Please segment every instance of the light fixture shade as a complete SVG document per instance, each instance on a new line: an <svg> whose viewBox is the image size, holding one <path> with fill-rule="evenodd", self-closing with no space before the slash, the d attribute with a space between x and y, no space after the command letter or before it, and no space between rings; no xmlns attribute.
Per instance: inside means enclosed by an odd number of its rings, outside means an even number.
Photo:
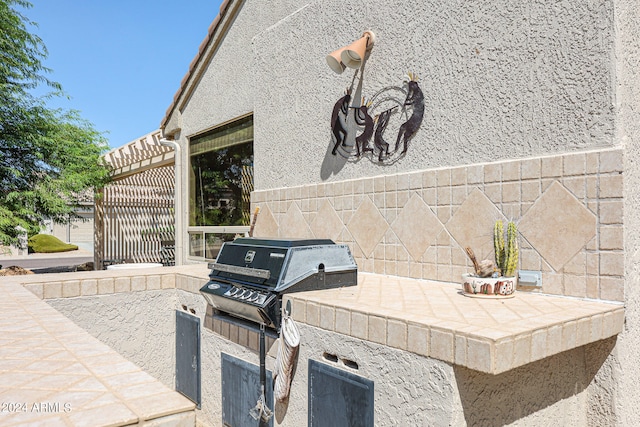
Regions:
<svg viewBox="0 0 640 427"><path fill-rule="evenodd" d="M364 60L367 48L367 45L369 37L365 35L348 46L341 52L341 59L344 65L350 68L355 69L360 68Z"/></svg>
<svg viewBox="0 0 640 427"><path fill-rule="evenodd" d="M345 65L341 61L341 53L346 49L343 47L333 52L326 56L327 63L332 70L338 74L340 74L345 70Z"/></svg>

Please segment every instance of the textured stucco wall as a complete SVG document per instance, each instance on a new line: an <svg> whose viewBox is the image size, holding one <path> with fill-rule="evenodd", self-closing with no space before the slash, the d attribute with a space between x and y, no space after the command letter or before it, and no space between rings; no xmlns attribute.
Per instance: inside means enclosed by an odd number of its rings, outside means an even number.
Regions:
<svg viewBox="0 0 640 427"><path fill-rule="evenodd" d="M256 190L333 180L340 180L450 165L458 165L561 152L613 144L614 110L613 100L614 68L612 63L613 31L613 5L612 1L562 2L511 2L506 0L478 3L462 2L342 1L315 1L254 38L256 90L255 111ZM342 75L335 75L325 64L326 54L355 40L366 29L374 30L377 40L364 71L361 95L368 97L390 85L401 85L408 71L418 73L425 96L425 118L405 157L391 164L379 165L367 159L352 162L330 154L330 118L333 105L354 79L354 70L347 69ZM389 125L385 136L392 144L401 118L395 114L396 122ZM280 173L282 164L296 165L284 175ZM390 95L403 100L404 94L391 90Z"/></svg>
<svg viewBox="0 0 640 427"><path fill-rule="evenodd" d="M292 391L292 400L282 425L296 426L307 417L307 359L321 360L324 352L358 362L358 370L347 370L375 381L375 426L413 425L418 426L450 426L509 425L532 426L547 425L551 419L558 425L587 425L586 408L588 394L586 390L594 360L587 360L586 354L590 350L602 354L589 346L577 349L498 375L490 375L401 351L305 325L299 325L301 336L301 352Z"/></svg>
<svg viewBox="0 0 640 427"><path fill-rule="evenodd" d="M206 302L201 295L183 291L177 289L178 306L184 305L195 309L196 315L200 318L201 324L201 388L202 402L201 409L196 411L198 422L208 426L221 426L222 414L221 377L221 352L226 353L255 364L259 366L259 358L257 354L249 349L219 337L204 327L204 315L206 311ZM273 358L268 356L267 369L272 369Z"/></svg>
<svg viewBox="0 0 640 427"><path fill-rule="evenodd" d="M95 337L111 347L127 359L139 366L169 387L174 389L175 371L175 321L176 295L174 290L164 290L160 291L150 291L70 298L50 299L45 301Z"/></svg>
<svg viewBox="0 0 640 427"><path fill-rule="evenodd" d="M640 12L637 2L629 0L617 0L616 5L616 70L617 74L616 89L616 106L618 110L616 126L616 138L625 145L625 187L624 191L625 233L625 305L626 309L625 330L620 336L615 359L611 362L615 373L616 409L618 413L617 421L619 426L640 425L640 408L633 396L637 394L640 371L638 356L640 352L640 191L640 111L640 78L638 74L640 61L640 41L638 37L640 30Z"/></svg>
<svg viewBox="0 0 640 427"><path fill-rule="evenodd" d="M253 52L254 37L303 5L304 2L289 0L272 1L260 0L250 0L246 1L232 1L230 8L234 9L238 3L244 3L215 54L214 59L207 68L182 113L182 126L181 135L186 137L246 114L253 112L257 87L265 83L256 80Z"/></svg>
<svg viewBox="0 0 640 427"><path fill-rule="evenodd" d="M613 425L611 388L607 385L601 386L597 375L608 376L607 366L604 362L615 344L615 338L594 343L516 369L500 375L491 375L453 366L443 362L306 325L298 324L301 337L300 353L288 405L275 407L276 425L291 427L306 425L308 417L308 359L315 359L374 381L375 397L375 426L422 425L436 426L501 425L537 426L549 424L551 419L555 425ZM258 365L258 354L203 327L202 332L202 408L197 415L200 422L215 426L220 424L221 403L220 385L221 351ZM206 307L200 295L177 290L179 304L194 308L204 323L203 311ZM347 368L342 362L334 363L323 358L324 352L358 363L358 370ZM278 344L270 349L266 368L272 370Z"/></svg>
<svg viewBox="0 0 640 427"><path fill-rule="evenodd" d="M408 6L406 2L315 1L311 2L246 0L181 114L179 140L184 145L187 137L252 111L255 116L256 190L398 172L448 165L456 165L614 145L613 3L592 0L580 3L512 2L505 0L480 4L464 2L417 2ZM359 94L368 97L387 87L401 85L408 71L418 73L426 104L424 121L404 158L382 166L368 160L350 161L331 155L330 118L333 105L348 86L362 83ZM359 37L364 29L372 29L378 38L360 82L352 69L336 76L326 65L325 55ZM398 114L386 132L391 141L402 119ZM297 165L282 176L282 165ZM405 95L397 90L390 95L402 100Z"/></svg>

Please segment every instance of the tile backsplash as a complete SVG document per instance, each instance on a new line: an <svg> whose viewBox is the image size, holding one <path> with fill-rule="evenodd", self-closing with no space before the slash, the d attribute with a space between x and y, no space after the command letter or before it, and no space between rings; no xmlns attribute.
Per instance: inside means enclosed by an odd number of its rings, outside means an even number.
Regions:
<svg viewBox="0 0 640 427"><path fill-rule="evenodd" d="M361 271L390 275L453 282L459 282L461 274L472 271L472 266L464 250L468 245L480 259L493 259L492 226L497 219L512 220L519 225L520 269L543 271L542 292L556 294L619 301L624 300L623 202L623 153L620 148L596 151L430 170L344 181L252 192L252 205L261 207L254 234L265 237L305 237L328 238L349 245Z"/></svg>

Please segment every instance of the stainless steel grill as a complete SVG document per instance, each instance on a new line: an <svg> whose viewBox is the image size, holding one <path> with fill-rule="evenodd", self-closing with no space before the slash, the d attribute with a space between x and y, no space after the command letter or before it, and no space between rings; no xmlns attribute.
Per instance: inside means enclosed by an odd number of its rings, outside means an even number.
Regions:
<svg viewBox="0 0 640 427"><path fill-rule="evenodd" d="M357 285L357 267L347 245L336 244L329 239L275 239L239 238L234 241L225 243L222 247L215 263L210 264L211 269L210 280L200 289L201 293L216 310L240 318L260 323L277 330L280 328L282 295L287 293Z"/></svg>

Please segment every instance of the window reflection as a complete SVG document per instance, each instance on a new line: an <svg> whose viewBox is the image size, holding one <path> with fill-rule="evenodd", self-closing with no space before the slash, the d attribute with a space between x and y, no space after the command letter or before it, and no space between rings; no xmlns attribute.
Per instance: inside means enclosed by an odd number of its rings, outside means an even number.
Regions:
<svg viewBox="0 0 640 427"><path fill-rule="evenodd" d="M213 226L246 225L250 224L250 194L253 189L253 120L250 116L209 132L190 141L190 226Z"/></svg>

